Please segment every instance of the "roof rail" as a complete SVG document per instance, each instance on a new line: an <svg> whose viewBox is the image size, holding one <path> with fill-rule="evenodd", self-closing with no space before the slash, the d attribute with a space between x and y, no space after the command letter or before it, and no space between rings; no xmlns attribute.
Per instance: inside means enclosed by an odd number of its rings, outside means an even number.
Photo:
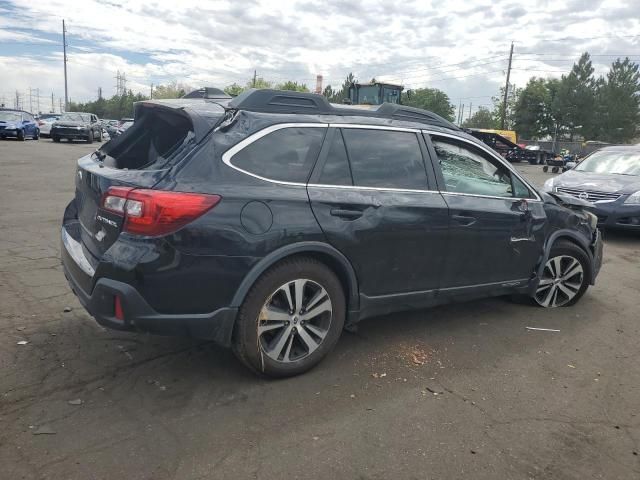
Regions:
<svg viewBox="0 0 640 480"><path fill-rule="evenodd" d="M236 97L228 103L227 108L267 113L309 114L347 116L362 116L391 119L428 124L454 130L460 130L457 126L438 115L427 110L391 103L387 103L367 109L348 106L336 106L330 103L327 98L319 94L267 89L249 89Z"/></svg>

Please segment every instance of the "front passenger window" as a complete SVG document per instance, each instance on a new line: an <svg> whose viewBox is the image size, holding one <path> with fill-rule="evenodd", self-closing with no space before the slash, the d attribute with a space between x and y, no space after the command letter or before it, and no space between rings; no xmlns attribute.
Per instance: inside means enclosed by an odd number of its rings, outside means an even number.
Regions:
<svg viewBox="0 0 640 480"><path fill-rule="evenodd" d="M498 162L493 163L482 155L453 141L433 138L433 145L435 149L446 187L446 191L488 196L514 197L510 171Z"/></svg>

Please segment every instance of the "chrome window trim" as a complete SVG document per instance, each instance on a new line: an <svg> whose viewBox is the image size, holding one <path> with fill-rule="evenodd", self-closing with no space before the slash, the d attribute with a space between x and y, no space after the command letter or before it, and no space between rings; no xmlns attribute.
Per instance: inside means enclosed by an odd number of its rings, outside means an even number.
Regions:
<svg viewBox="0 0 640 480"><path fill-rule="evenodd" d="M222 160L227 166L252 177L265 181L281 185L296 186L307 187L306 183L282 181L261 176L236 166L231 161L233 156L251 144L263 137L273 132L287 128L328 128L330 124L324 123L283 123L271 125L255 133L244 139L223 153Z"/></svg>
<svg viewBox="0 0 640 480"><path fill-rule="evenodd" d="M263 181L281 185L304 187L325 188L377 191L404 192L409 193L438 193L442 194L508 200L526 200L532 202L542 202L537 192L511 165L507 163L498 155L493 152L487 146L477 144L459 136L437 131L380 125L373 125L349 123L297 123L291 122L271 125L251 135L238 143L223 153L222 159L225 164L235 170ZM536 198L504 197L438 190L404 189L388 187L372 187L348 185L332 185L282 181L264 177L235 166L231 161L233 156L249 145L261 138L280 129L297 127L302 128L347 128L394 131L442 136L454 139L482 149L510 171L533 192Z"/></svg>
<svg viewBox="0 0 640 480"><path fill-rule="evenodd" d="M365 129L374 130L383 130L399 132L404 132L417 134L421 133L421 129L414 129L410 128L380 125L351 124L349 123L330 123L328 127L335 128Z"/></svg>
<svg viewBox="0 0 640 480"><path fill-rule="evenodd" d="M442 132L427 130L422 130L422 133L432 135L450 138L479 148L489 155L510 171L526 186L533 192L536 198L534 199L526 198L525 200L542 202L542 200L537 191L531 184L522 177L512 165L507 162L490 148L484 144L478 144L463 137ZM467 194L455 192L450 192L442 191L442 193L455 193L472 196L494 198L508 198L519 199L516 197L494 197L486 195L471 194Z"/></svg>
<svg viewBox="0 0 640 480"><path fill-rule="evenodd" d="M498 199L514 201L515 200L525 200L529 202L538 202L538 200L529 198L522 197L502 196L495 196L478 194L474 194L462 192L455 192L441 191L440 193L444 195L466 196L482 198Z"/></svg>
<svg viewBox="0 0 640 480"><path fill-rule="evenodd" d="M319 184L315 184L309 183L307 187L320 188L343 189L355 190L374 191L388 191L395 192L418 193L436 193L440 194L442 192L435 190L405 189L388 187L377 187L363 186L341 185Z"/></svg>
<svg viewBox="0 0 640 480"><path fill-rule="evenodd" d="M388 191L395 192L418 193L434 193L444 195L471 196L472 197L496 199L513 201L516 200L524 200L538 202L534 199L519 197L505 197L465 193L461 192L451 192L435 190L403 189L387 187L369 187L359 186L341 185L315 184L309 183L307 187L320 188L345 189L355 190Z"/></svg>

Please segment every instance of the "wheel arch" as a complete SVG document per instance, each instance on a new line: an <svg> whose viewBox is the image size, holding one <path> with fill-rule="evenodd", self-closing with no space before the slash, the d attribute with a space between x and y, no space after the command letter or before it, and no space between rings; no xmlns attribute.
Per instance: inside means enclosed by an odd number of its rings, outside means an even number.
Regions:
<svg viewBox="0 0 640 480"><path fill-rule="evenodd" d="M282 247L272 252L263 258L245 275L232 300L231 307L240 307L249 291L258 278L271 267L283 260L296 256L308 256L324 263L334 272L342 284L345 291L348 312L357 311L359 307L358 283L353 267L347 258L335 248L322 242L300 242Z"/></svg>
<svg viewBox="0 0 640 480"><path fill-rule="evenodd" d="M549 258L550 252L554 244L561 240L565 240L570 242L581 248L590 260L590 268L592 268L593 259L593 255L589 247L589 241L582 236L571 230L566 229L562 229L554 232L549 236L545 244L544 251L541 261L536 270L537 280L541 277L545 265Z"/></svg>

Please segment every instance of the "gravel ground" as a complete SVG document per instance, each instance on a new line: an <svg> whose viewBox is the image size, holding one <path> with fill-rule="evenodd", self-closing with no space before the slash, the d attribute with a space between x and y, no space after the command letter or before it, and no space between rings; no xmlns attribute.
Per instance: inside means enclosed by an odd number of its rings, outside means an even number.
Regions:
<svg viewBox="0 0 640 480"><path fill-rule="evenodd" d="M344 334L335 351L318 368L300 377L278 381L260 380L241 367L229 351L200 341L107 331L96 324L82 309L66 284L59 262L59 225L64 207L72 196L75 160L96 146L41 141L0 141L0 447L2 479L242 479L246 478L427 479L640 479L640 331L637 306L640 281L640 235L606 232L605 260L597 283L575 307L547 311L497 298L366 320L356 334ZM540 167L517 166L538 185L548 177ZM526 331L527 326L557 329L561 332Z"/></svg>

